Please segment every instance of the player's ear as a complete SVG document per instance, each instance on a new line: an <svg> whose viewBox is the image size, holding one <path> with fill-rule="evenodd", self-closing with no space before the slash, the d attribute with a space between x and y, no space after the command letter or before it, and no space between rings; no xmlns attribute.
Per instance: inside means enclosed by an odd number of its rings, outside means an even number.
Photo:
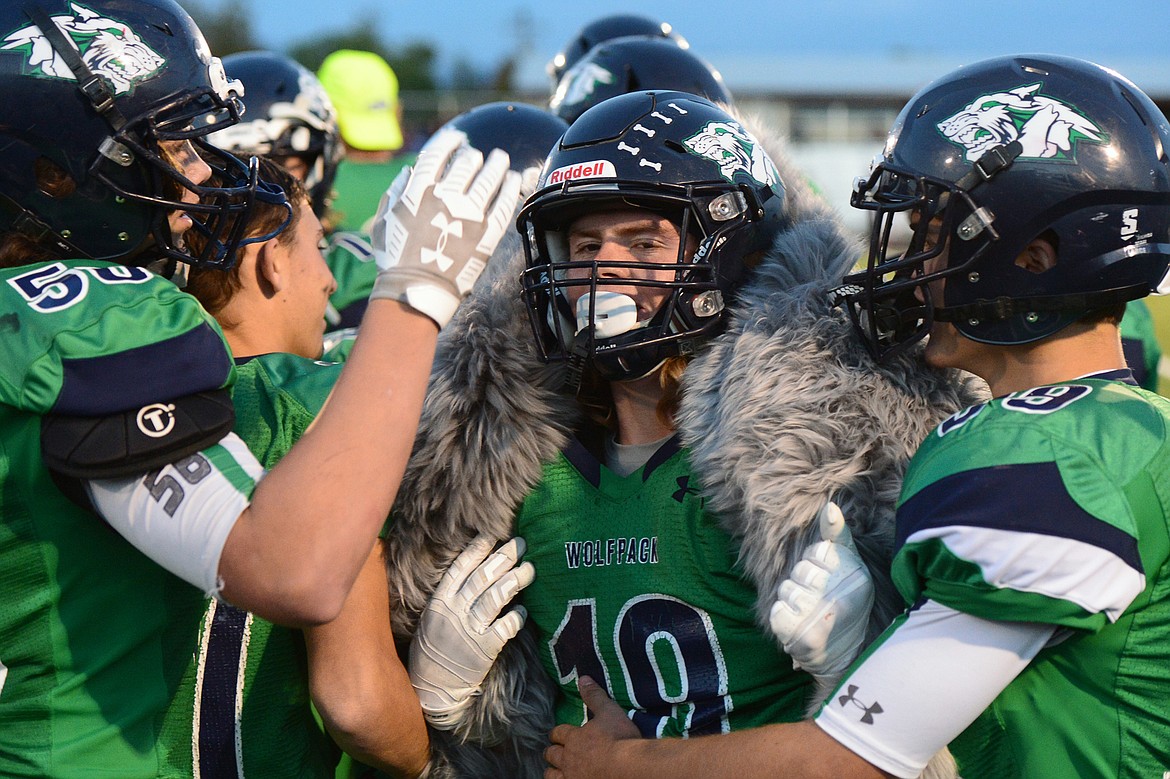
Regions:
<svg viewBox="0 0 1170 779"><path fill-rule="evenodd" d="M288 260L287 254L283 251L277 240L274 238L259 244L256 260L256 272L259 281L273 292L281 292L287 280Z"/></svg>

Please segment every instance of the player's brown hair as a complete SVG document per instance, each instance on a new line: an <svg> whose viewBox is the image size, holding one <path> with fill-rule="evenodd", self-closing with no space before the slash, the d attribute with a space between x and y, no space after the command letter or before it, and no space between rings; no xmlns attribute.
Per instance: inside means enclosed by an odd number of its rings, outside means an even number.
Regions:
<svg viewBox="0 0 1170 779"><path fill-rule="evenodd" d="M191 268L185 290L198 299L205 309L213 315L218 315L242 286L241 268L239 262L228 271L202 268ZM304 209L311 208L306 191L301 183L282 166L264 157L260 157L260 178L279 185L285 192L292 211L288 224L275 240L286 245L293 241L296 226ZM270 205L257 200L253 206L246 233L249 237L263 235L277 229L288 215L283 206ZM191 243L194 248L198 248L199 236L193 236Z"/></svg>

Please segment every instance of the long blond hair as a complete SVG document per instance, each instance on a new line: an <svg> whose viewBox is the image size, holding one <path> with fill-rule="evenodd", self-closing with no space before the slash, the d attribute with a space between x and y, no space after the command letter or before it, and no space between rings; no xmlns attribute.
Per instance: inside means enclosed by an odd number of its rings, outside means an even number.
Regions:
<svg viewBox="0 0 1170 779"><path fill-rule="evenodd" d="M609 382L601 377L594 371L586 369L577 397L587 416L591 421L607 430L616 431L617 421ZM656 371L662 393L656 407L656 415L659 421L673 430L676 426L675 419L678 409L682 391L681 385L682 377L691 357L675 356L666 359Z"/></svg>

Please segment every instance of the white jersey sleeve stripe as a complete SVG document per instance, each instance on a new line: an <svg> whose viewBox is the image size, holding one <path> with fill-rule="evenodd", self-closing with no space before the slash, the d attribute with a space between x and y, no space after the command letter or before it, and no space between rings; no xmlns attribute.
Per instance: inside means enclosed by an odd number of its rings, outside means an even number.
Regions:
<svg viewBox="0 0 1170 779"><path fill-rule="evenodd" d="M165 569L210 595L218 593L222 586L218 573L218 563L228 535L242 512L248 505L256 483L264 470L236 434L230 433L217 446L183 459L154 472L133 478L91 480L87 485L90 497L99 514L130 543Z"/></svg>
<svg viewBox="0 0 1170 779"><path fill-rule="evenodd" d="M978 566L989 584L1022 592L1034 593L1071 602L1094 614L1103 612L1110 621L1115 621L1145 588L1147 578L1117 555L1102 547L1074 539L1042 534L969 526L926 527L909 535L907 545L939 538L953 554Z"/></svg>
<svg viewBox="0 0 1170 779"><path fill-rule="evenodd" d="M898 777L918 777L932 756L969 726L1025 667L1053 636L1054 626L1037 623L992 621L965 614L928 600L882 638L880 644L848 675L815 718L816 724L835 740L876 767Z"/></svg>

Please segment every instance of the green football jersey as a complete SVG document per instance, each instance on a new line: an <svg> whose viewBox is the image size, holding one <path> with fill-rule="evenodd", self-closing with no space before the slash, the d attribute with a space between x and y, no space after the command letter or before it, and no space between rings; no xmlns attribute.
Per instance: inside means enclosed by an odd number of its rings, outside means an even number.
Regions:
<svg viewBox="0 0 1170 779"><path fill-rule="evenodd" d="M330 321L330 329L355 327L359 326L378 272L372 248L366 236L355 232L335 232L329 236L325 259L337 283L337 288L330 298L330 304L337 313L336 321Z"/></svg>
<svg viewBox="0 0 1170 779"><path fill-rule="evenodd" d="M544 479L522 503L516 530L528 543L525 559L535 564L536 581L521 593L548 674L561 685L555 711L558 723L583 724L586 715L575 681L585 674L606 687L647 737L696 735L802 719L811 678L793 669L791 661L754 619L756 592L738 566L735 545L708 509L685 450L672 438L642 468L623 479L604 467L576 440L544 468Z"/></svg>
<svg viewBox="0 0 1170 779"><path fill-rule="evenodd" d="M389 162L376 163L344 159L339 163L333 186L335 197L331 205L332 215L337 230L369 232L368 223L375 214L381 198L400 171L405 167L413 164L416 157L414 153L396 154Z"/></svg>
<svg viewBox="0 0 1170 779"><path fill-rule="evenodd" d="M161 717L195 648L202 593L151 561L96 516L65 499L42 462L40 420L46 414L99 416L147 406L229 384L234 371L218 326L189 295L143 269L86 261L48 263L0 271L0 365L0 589L0 777L156 777L169 745L160 739ZM202 453L224 470L231 467L217 445ZM190 613L187 623L175 616Z"/></svg>
<svg viewBox="0 0 1170 779"><path fill-rule="evenodd" d="M1170 504L1170 401L1123 382L1129 372L1117 371L1007 395L957 414L940 425L916 453L909 466L898 511L898 546L893 564L893 578L908 605L925 598L985 619L1047 623L1058 627L1058 640L1046 647L951 746L965 778L1161 777L1170 767L1170 702L1170 665L1165 658L1170 641L1170 533L1166 512Z"/></svg>
<svg viewBox="0 0 1170 779"><path fill-rule="evenodd" d="M305 645L301 630L275 625L231 605L213 600L203 602L194 663L190 661L166 716L166 730L176 745L161 776L187 779L194 776L269 779L302 779L332 777L340 752L316 721L311 706ZM288 354L268 354L240 363L233 391L237 433L266 469L276 464L311 424L338 378L341 366L323 363Z"/></svg>

